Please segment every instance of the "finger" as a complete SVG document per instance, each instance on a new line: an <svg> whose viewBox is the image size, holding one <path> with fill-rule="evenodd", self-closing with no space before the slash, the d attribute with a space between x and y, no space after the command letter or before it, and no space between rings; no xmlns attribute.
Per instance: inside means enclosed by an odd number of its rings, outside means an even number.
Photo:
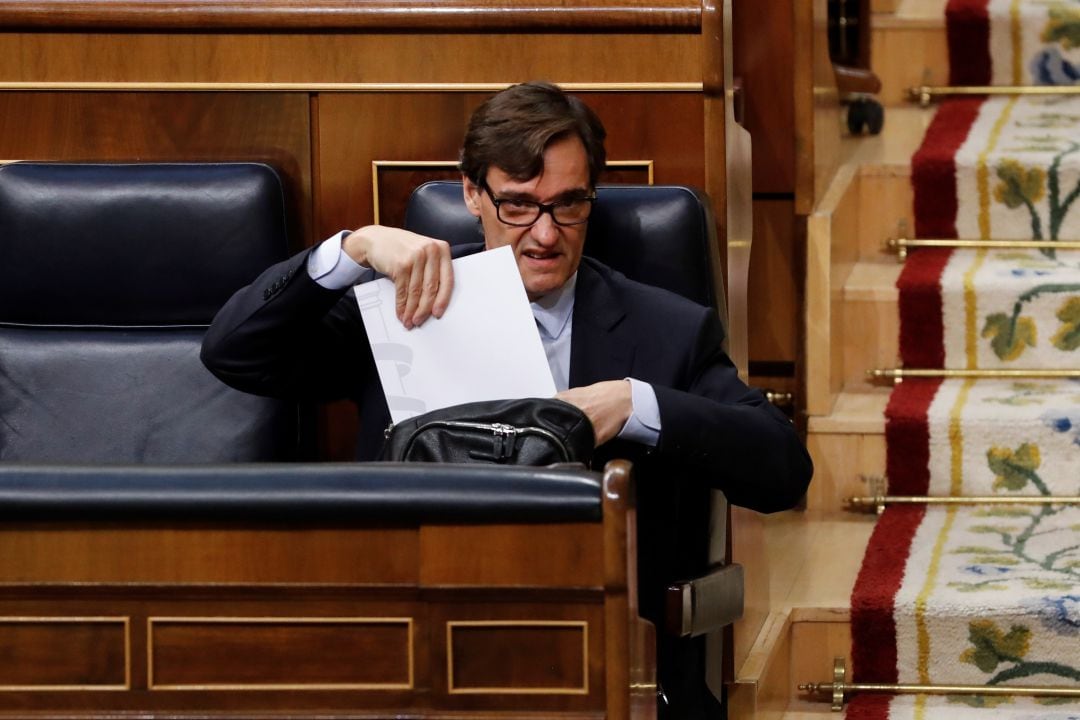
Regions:
<svg viewBox="0 0 1080 720"><path fill-rule="evenodd" d="M408 328L412 327L416 324L413 319L415 315L422 291L424 276L424 266L422 261L417 258L413 258L410 264L410 270L406 294L403 321Z"/></svg>
<svg viewBox="0 0 1080 720"><path fill-rule="evenodd" d="M444 242L438 245L438 259L439 287L433 308L433 314L440 319L448 307L454 284L452 262L449 245Z"/></svg>
<svg viewBox="0 0 1080 720"><path fill-rule="evenodd" d="M413 317L414 324L420 325L429 317L438 292L439 284L439 270L438 255L435 245L426 247L424 252L423 275L421 286L421 294L419 298L418 305Z"/></svg>
<svg viewBox="0 0 1080 720"><path fill-rule="evenodd" d="M394 279L395 289L395 309L396 315L399 321L408 328L410 327L406 310L410 278L409 274L402 272L397 275Z"/></svg>

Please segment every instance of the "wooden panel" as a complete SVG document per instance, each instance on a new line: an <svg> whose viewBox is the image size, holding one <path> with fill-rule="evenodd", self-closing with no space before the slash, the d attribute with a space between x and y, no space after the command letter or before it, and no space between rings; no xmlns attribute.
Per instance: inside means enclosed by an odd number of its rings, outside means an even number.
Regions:
<svg viewBox="0 0 1080 720"><path fill-rule="evenodd" d="M796 291L798 280L794 258L795 232L794 203L790 200L755 200L753 204L754 214L754 233L750 268L749 295L750 362L794 362L797 356L797 322L800 315Z"/></svg>
<svg viewBox="0 0 1080 720"><path fill-rule="evenodd" d="M545 604L507 600L485 603L450 601L431 608L430 621L434 640L442 635L431 656L433 699L438 706L455 708L461 711L499 711L511 708L528 708L535 712L604 709L606 687L605 673L609 664L624 662L626 658L605 658L607 636L604 623L604 606L599 597L592 603L567 596L564 601ZM528 645L495 649L490 643L500 631L511 631L504 638L510 644L540 642L536 650L550 662L566 663L564 668L542 668L530 658ZM455 687L461 689L463 684L473 689L485 686L503 690L482 692L450 692L451 626L455 627L453 635L465 640L458 643L454 660ZM530 628L548 628L546 636L533 636ZM499 653L508 667L498 667ZM587 670L584 680L581 672L583 657ZM520 689L506 693L511 683ZM564 628L551 635L551 628ZM554 690L542 690L541 683ZM521 693L521 689L542 691ZM511 630L520 627L520 634Z"/></svg>
<svg viewBox="0 0 1080 720"><path fill-rule="evenodd" d="M429 161L451 162L457 157L466 124L471 113L489 95L476 93L370 93L321 95L319 99L319 162L322 182L317 200L320 238L346 227L354 228L374 221L374 200L370 168L374 162ZM608 131L608 156L611 161L637 160L654 162L654 181L660 183L705 184L701 157L703 126L700 95L676 93L581 93L582 99L598 112ZM634 182L647 180L639 172L631 176Z"/></svg>
<svg viewBox="0 0 1080 720"><path fill-rule="evenodd" d="M795 4L795 104L794 109L797 156L796 161L796 213L806 216L813 211L831 181L839 162L842 125L840 106L833 68L828 54L827 31L827 0L811 0Z"/></svg>
<svg viewBox="0 0 1080 720"><path fill-rule="evenodd" d="M542 587L546 586L596 588L603 575L603 559L600 552L602 527L597 523L585 524L465 526L430 526L422 528L420 535L421 583L432 586L460 586L477 585ZM538 536L546 538L545 542L537 543Z"/></svg>
<svg viewBox="0 0 1080 720"><path fill-rule="evenodd" d="M733 0L733 50L734 76L742 80L743 98L743 126L751 132L753 143L753 192L789 193L794 191L795 158L794 111L794 3L764 2L757 0Z"/></svg>
<svg viewBox="0 0 1080 720"><path fill-rule="evenodd" d="M448 692L453 693L588 694L588 623L555 621L544 623L509 621L496 622L475 621L449 623L447 627L448 669Z"/></svg>
<svg viewBox="0 0 1080 720"><path fill-rule="evenodd" d="M293 236L305 240L310 229L311 163L308 97L304 94L230 93L58 93L0 92L0 159L99 161L253 161L269 163L281 174L286 189L288 206L294 209Z"/></svg>
<svg viewBox="0 0 1080 720"><path fill-rule="evenodd" d="M0 690L65 688L108 689L123 689L128 685L127 621L123 618L20 618L0 617Z"/></svg>
<svg viewBox="0 0 1080 720"><path fill-rule="evenodd" d="M859 217L859 178L853 166L843 166L815 213L807 219L806 322L806 408L809 415L825 415L829 413L836 395L842 388L844 373L842 352L832 352L833 346L840 347L844 337L843 294L844 283L856 261L858 251L856 246L833 242L834 237L857 237Z"/></svg>
<svg viewBox="0 0 1080 720"><path fill-rule="evenodd" d="M616 0L553 0L511 4L501 0L445 0L436 6L425 0L406 0L402 2L343 2L339 0L263 0L253 7L250 3L225 0L165 4L115 0L38 0L34 2L0 2L0 23L5 25L55 27L60 26L130 28L258 28L262 29L303 28L398 29L425 28L475 30L498 28L521 29L590 27L647 29L698 28L701 6L685 0L655 0L630 6Z"/></svg>
<svg viewBox="0 0 1080 720"><path fill-rule="evenodd" d="M302 582L324 583L375 582L391 584L416 584L418 562L418 532L406 529L332 529L260 530L193 528L155 530L126 527L80 526L60 527L40 524L25 526L7 525L0 534L0 583L37 582L129 582L142 583L165 582L211 583Z"/></svg>
<svg viewBox="0 0 1080 720"><path fill-rule="evenodd" d="M151 618L149 639L150 687L156 690L226 688L242 690L273 689L407 689L413 687L413 627L411 618L330 619L269 618L216 620L212 618Z"/></svg>
<svg viewBox="0 0 1080 720"><path fill-rule="evenodd" d="M506 83L535 78L584 83L701 82L700 36L692 33L573 33L529 35L525 53L522 34L434 33L339 34L131 33L0 33L0 82L100 82L415 83ZM434 117L417 127L432 130Z"/></svg>

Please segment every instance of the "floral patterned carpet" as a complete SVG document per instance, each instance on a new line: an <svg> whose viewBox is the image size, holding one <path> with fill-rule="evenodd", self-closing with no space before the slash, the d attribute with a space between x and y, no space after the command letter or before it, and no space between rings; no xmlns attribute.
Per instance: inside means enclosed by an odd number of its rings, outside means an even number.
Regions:
<svg viewBox="0 0 1080 720"><path fill-rule="evenodd" d="M1080 687L1080 505L890 506L877 521L852 598L853 676L859 682ZM959 98L942 103L912 164L917 236L1064 241L1080 238L1080 97L1024 97ZM890 494L957 496L1080 496L1080 379L907 379L893 391L886 414L887 472ZM1080 369L1080 250L1048 249L920 249L911 254L899 279L902 363L905 367L981 370ZM950 0L947 13L953 84L1011 84L1080 83L1080 0ZM866 696L857 698L846 711L849 719L908 718L1080 718L1080 703L988 696Z"/></svg>

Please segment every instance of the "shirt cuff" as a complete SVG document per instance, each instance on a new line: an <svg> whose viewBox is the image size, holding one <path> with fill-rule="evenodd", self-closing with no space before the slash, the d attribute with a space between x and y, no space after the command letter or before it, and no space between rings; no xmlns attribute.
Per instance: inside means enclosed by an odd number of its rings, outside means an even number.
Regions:
<svg viewBox="0 0 1080 720"><path fill-rule="evenodd" d="M655 392L650 384L631 378L625 378L630 382L632 397L632 413L618 434L618 438L639 443L651 447L656 447L660 435L661 423L659 410Z"/></svg>
<svg viewBox="0 0 1080 720"><path fill-rule="evenodd" d="M310 277L318 284L326 289L335 290L345 289L357 285L367 268L357 263L342 249L343 240L351 231L345 230L323 241L308 257L307 270Z"/></svg>

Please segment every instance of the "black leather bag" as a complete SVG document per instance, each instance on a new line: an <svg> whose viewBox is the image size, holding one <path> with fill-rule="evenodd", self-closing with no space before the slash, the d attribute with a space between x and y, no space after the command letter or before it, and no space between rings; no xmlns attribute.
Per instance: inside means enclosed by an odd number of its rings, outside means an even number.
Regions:
<svg viewBox="0 0 1080 720"><path fill-rule="evenodd" d="M521 399L467 403L426 413L389 427L381 459L385 461L476 463L542 466L558 463L578 462L590 465L595 444L594 430L587 416L575 406L557 399Z"/></svg>

